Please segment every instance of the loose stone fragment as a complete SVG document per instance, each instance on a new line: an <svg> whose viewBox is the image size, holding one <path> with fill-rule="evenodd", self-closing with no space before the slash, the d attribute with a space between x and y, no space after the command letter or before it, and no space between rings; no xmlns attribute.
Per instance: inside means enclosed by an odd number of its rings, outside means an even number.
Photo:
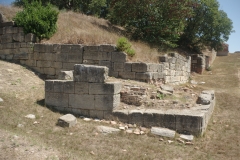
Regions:
<svg viewBox="0 0 240 160"><path fill-rule="evenodd" d="M24 117L31 119L35 119L36 118L35 115L31 114L28 114L28 115Z"/></svg>
<svg viewBox="0 0 240 160"><path fill-rule="evenodd" d="M106 134L115 132L119 132L120 130L112 127L102 126L97 126L97 130L102 133Z"/></svg>
<svg viewBox="0 0 240 160"><path fill-rule="evenodd" d="M194 137L193 135L182 135L184 134L180 135L180 138L190 141L191 141L195 138Z"/></svg>
<svg viewBox="0 0 240 160"><path fill-rule="evenodd" d="M74 127L72 126L76 125L77 121L76 117L71 114L67 114L63 116L62 116L58 119L58 123L56 123L60 126L65 127Z"/></svg>
<svg viewBox="0 0 240 160"><path fill-rule="evenodd" d="M151 129L151 133L157 135L161 136L166 137L174 138L175 136L175 131L165 128L156 127L152 127Z"/></svg>

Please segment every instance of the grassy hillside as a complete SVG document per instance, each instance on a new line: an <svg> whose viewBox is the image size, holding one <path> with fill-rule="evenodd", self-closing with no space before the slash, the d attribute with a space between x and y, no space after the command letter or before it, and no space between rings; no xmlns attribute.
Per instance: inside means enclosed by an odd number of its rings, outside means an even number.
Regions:
<svg viewBox="0 0 240 160"><path fill-rule="evenodd" d="M57 23L58 29L56 34L48 40L45 40L41 43L55 43L78 44L116 44L118 38L124 35L124 29L118 26L114 26L108 21L104 19L100 19L92 16L89 16L78 13L63 11L61 11ZM155 48L153 48L146 44L141 42L137 42L131 41L132 45L136 52L136 55L132 58L129 57L129 61L155 62L157 62L156 57L165 53L160 52ZM15 15L17 11L20 11L20 9L15 7L8 7L0 5L0 11L6 16L8 20L11 20Z"/></svg>

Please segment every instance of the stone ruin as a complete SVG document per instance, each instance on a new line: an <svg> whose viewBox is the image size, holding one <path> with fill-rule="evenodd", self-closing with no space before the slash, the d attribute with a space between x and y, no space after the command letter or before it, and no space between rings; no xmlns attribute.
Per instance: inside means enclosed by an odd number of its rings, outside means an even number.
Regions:
<svg viewBox="0 0 240 160"><path fill-rule="evenodd" d="M206 129L209 120L213 111L215 103L215 98L214 91L203 91L199 96L195 105L190 108L178 109L150 109L146 108L142 109L118 109L121 102L128 104L139 105L142 101L130 100L136 98L137 94L143 97L147 94L145 88L132 87L130 92L124 92L121 82L113 82L108 79L108 68L104 66L96 66L92 65L76 64L72 72L73 76L73 80L45 80L45 102L47 106L51 106L60 111L94 118L112 120L118 120L125 123L136 124L139 126L150 127L162 127L172 129L181 133L197 135L202 135ZM63 71L61 75L59 76L61 79L65 77L71 77L71 71Z"/></svg>

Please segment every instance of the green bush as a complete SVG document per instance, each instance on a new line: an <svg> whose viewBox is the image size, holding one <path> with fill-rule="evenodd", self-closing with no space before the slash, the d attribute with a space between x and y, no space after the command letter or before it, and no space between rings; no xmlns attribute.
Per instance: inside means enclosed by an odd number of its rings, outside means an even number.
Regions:
<svg viewBox="0 0 240 160"><path fill-rule="evenodd" d="M13 20L14 20L17 26L23 27L24 32L25 34L30 33L32 33L36 35L40 41L45 38L49 39L57 30L57 25L56 25L58 17L59 12L52 5L48 4L45 6L42 5L41 1L34 1L30 3L26 1L24 1L24 7L23 11L18 12L14 18Z"/></svg>
<svg viewBox="0 0 240 160"><path fill-rule="evenodd" d="M118 51L122 51L127 53L129 56L133 57L135 54L135 50L131 48L132 45L130 43L127 39L128 38L122 37L120 37L117 42L117 47Z"/></svg>

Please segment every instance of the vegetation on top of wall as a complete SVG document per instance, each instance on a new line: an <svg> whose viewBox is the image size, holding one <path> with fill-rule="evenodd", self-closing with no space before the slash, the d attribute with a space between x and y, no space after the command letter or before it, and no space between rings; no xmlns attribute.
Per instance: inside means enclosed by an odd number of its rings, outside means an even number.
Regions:
<svg viewBox="0 0 240 160"><path fill-rule="evenodd" d="M127 53L127 55L130 55L128 56L133 57L135 54L135 50L131 48L132 46L130 42L129 42L127 38L123 37L120 37L117 42L117 50L119 51L123 51Z"/></svg>
<svg viewBox="0 0 240 160"><path fill-rule="evenodd" d="M24 7L22 11L18 12L14 18L13 19L15 22L17 26L23 27L24 31L25 34L30 33L32 33L36 35L39 40L40 41L45 38L49 39L57 30L57 25L56 25L59 13L52 5L48 4L45 6L42 5L41 1L33 1L31 4L26 1L24 1Z"/></svg>

